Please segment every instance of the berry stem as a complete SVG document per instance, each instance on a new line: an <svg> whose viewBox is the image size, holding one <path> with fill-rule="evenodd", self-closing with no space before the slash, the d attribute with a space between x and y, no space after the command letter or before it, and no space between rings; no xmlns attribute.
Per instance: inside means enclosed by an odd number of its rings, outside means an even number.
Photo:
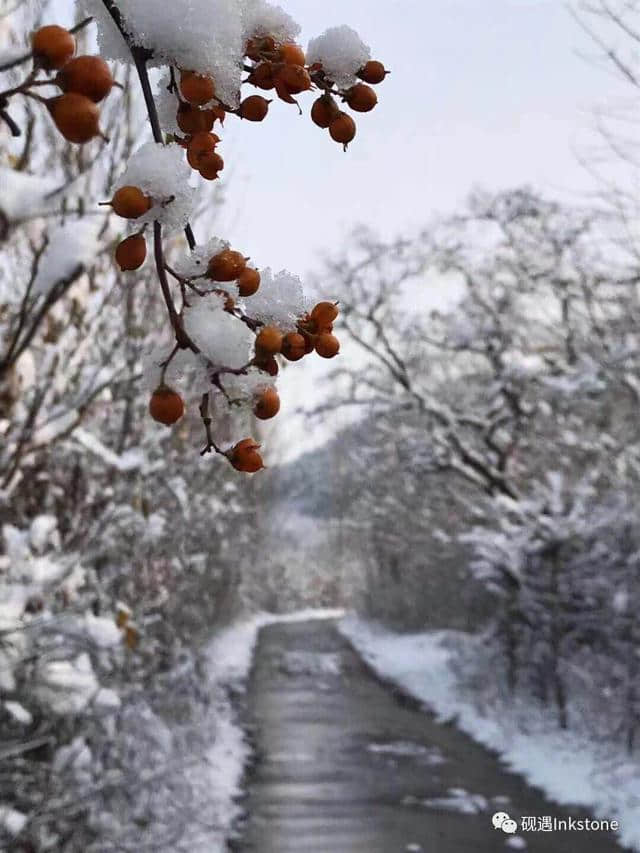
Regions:
<svg viewBox="0 0 640 853"><path fill-rule="evenodd" d="M183 322L176 309L167 277L162 240L162 227L160 222L154 221L154 253L157 272L161 288L175 336L177 345L182 349L189 349L197 355L200 351L185 330Z"/></svg>
<svg viewBox="0 0 640 853"><path fill-rule="evenodd" d="M9 128L13 137L17 137L21 136L22 131L16 122L14 121L6 110L2 108L0 111L0 120L4 121Z"/></svg>
<svg viewBox="0 0 640 853"><path fill-rule="evenodd" d="M213 438L211 431L212 417L211 419L209 408L209 394L206 393L202 395L199 411L205 428L207 444L201 452L201 457L214 450L217 454L225 455L216 444Z"/></svg>

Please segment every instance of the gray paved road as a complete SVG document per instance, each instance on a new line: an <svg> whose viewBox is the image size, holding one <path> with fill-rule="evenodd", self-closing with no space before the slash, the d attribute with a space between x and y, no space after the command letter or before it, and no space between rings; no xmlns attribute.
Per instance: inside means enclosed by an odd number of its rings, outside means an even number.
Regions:
<svg viewBox="0 0 640 853"><path fill-rule="evenodd" d="M612 837L599 833L524 833L515 839L492 827L491 816L501 810L518 819L523 815L585 816L578 810L561 810L518 777L505 770L496 757L451 726L439 724L430 715L398 699L389 688L375 679L329 621L271 625L261 631L247 699L259 754L248 778L247 819L234 850L258 853L462 853L498 853L521 849L536 853L620 853Z"/></svg>

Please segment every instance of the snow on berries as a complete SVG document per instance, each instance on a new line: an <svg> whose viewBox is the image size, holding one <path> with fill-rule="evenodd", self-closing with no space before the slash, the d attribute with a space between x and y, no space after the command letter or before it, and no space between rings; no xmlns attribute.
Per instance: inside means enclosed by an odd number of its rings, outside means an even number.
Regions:
<svg viewBox="0 0 640 853"><path fill-rule="evenodd" d="M298 319L306 313L307 305L301 280L296 276L286 271L282 271L274 275L270 269L261 270L261 280L260 287L256 294L248 298L246 304L251 317L266 325L275 326L284 332L296 330Z"/></svg>
<svg viewBox="0 0 640 853"><path fill-rule="evenodd" d="M158 221L170 232L179 230L185 227L192 213L195 196L195 192L189 183L190 168L184 159L184 151L176 143L165 145L149 142L139 148L131 158L124 173L118 181L117 187L132 186L136 187L152 201L151 208L136 217L136 224Z"/></svg>
<svg viewBox="0 0 640 853"><path fill-rule="evenodd" d="M371 50L354 30L347 25L328 28L323 34L313 39L309 43L307 51L307 60L310 65L319 65L328 79L342 89L346 89L356 83L359 70L371 59Z"/></svg>

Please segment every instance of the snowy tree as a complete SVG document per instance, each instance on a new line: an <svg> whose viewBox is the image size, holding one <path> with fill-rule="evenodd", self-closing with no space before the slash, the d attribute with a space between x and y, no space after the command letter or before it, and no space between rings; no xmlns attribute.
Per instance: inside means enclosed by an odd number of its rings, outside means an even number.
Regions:
<svg viewBox="0 0 640 853"><path fill-rule="evenodd" d="M617 597L618 606L637 584L636 551L628 514L638 493L638 270L633 246L622 243L620 222L607 213L573 209L541 198L527 189L494 195L475 193L464 213L435 223L416 239L384 243L363 231L355 251L331 264L334 280L341 278L344 327L355 347L349 365L334 372L342 388L326 405L349 405L366 413L355 430L358 437L353 456L363 468L361 491L350 510L375 558L367 579L369 612L393 619L392 601L438 625L438 611L452 595L450 582L469 588L454 572L433 592L441 548L454 566L472 562L474 579L493 597L494 635L506 689L522 689L542 702L555 702L562 727L575 722L580 695L591 689L591 707L602 709L602 695L616 696L614 731L633 743L637 724L636 637L613 604L612 589L624 589ZM455 293L448 306L422 315L419 309L425 291L438 285Z"/></svg>

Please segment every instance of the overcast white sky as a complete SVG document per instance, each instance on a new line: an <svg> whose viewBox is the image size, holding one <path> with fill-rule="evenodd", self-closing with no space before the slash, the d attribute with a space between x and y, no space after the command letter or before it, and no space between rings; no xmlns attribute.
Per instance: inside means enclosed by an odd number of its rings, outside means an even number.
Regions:
<svg viewBox="0 0 640 853"><path fill-rule="evenodd" d="M270 119L259 126L230 122L223 146L224 157L234 173L223 218L226 231L260 263L303 273L315 265L315 259L341 243L355 222L366 221L388 235L424 221L435 211L454 209L475 184L494 189L527 182L553 193L586 190L591 183L571 150L589 124L591 108L611 97L617 85L610 76L581 59L576 51L594 50L560 0L324 0L286 0L283 4L303 26L303 43L326 27L344 22L354 27L393 72L378 89L380 102L375 111L358 119L358 136L346 154L308 119L311 98L301 99L306 115L280 102L273 104Z"/></svg>

